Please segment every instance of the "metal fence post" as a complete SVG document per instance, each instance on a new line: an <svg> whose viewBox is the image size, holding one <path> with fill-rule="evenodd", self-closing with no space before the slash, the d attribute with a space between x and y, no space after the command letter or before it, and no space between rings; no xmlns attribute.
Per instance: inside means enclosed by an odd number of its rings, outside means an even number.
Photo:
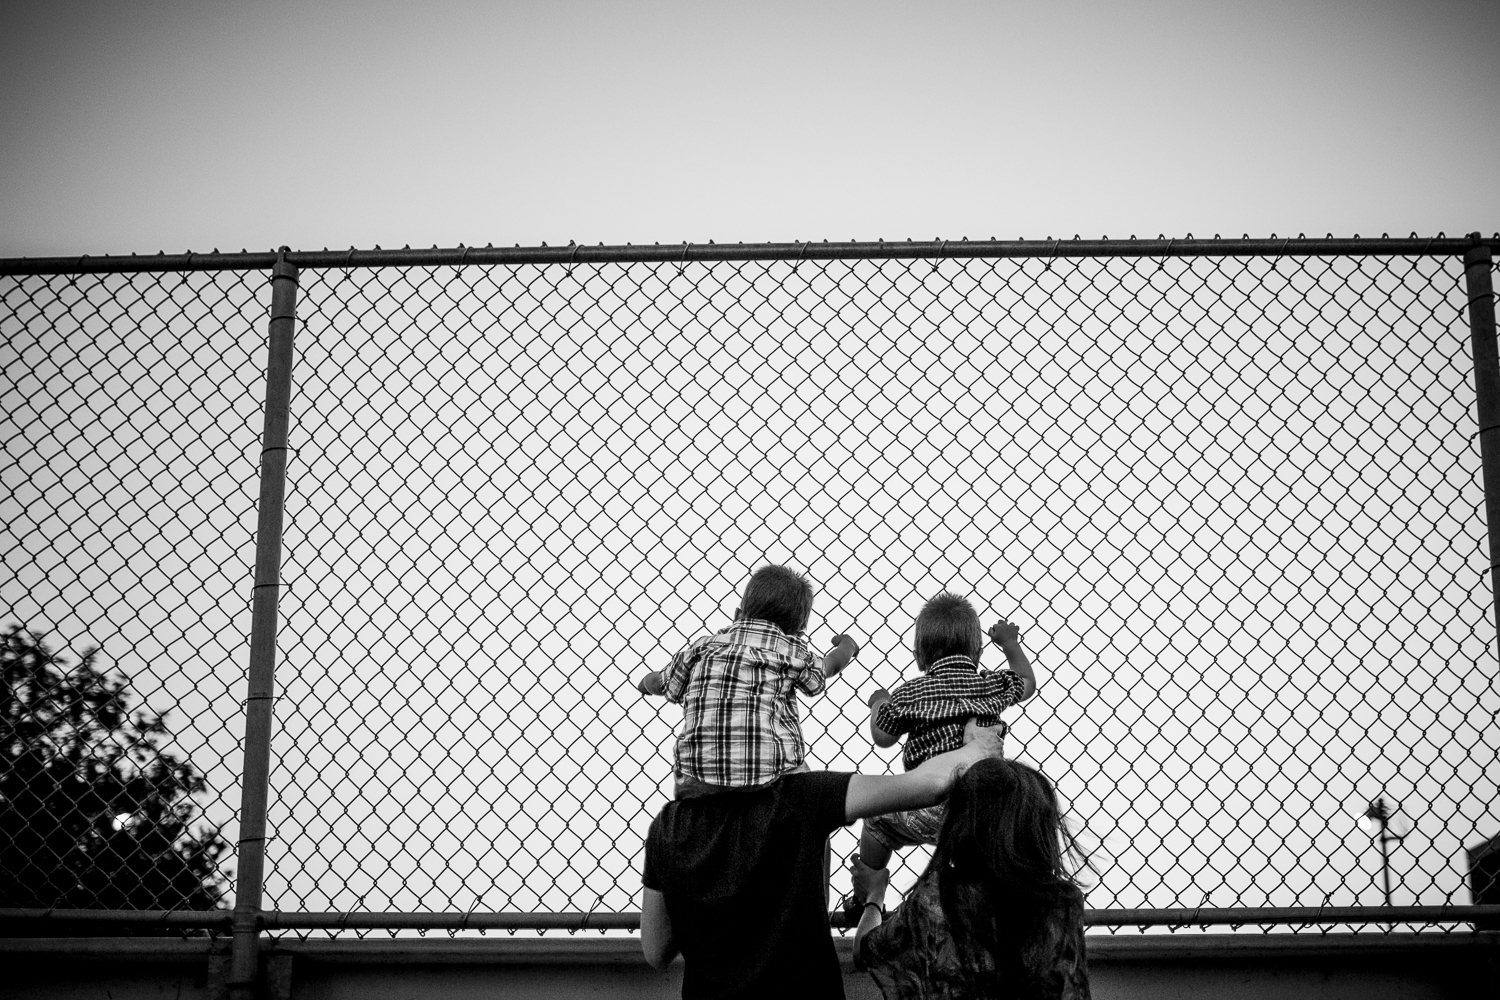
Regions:
<svg viewBox="0 0 1500 1000"><path fill-rule="evenodd" d="M281 555L298 270L284 259L285 248L272 269L272 301L270 321L254 590L248 673L244 759L229 992L231 997L247 1000L254 994L257 975L264 865Z"/></svg>
<svg viewBox="0 0 1500 1000"><path fill-rule="evenodd" d="M1492 253L1490 247L1481 243L1479 232L1470 236L1475 245L1464 256L1465 273L1472 344L1477 413L1489 544L1490 574L1497 630L1500 635L1500 350L1497 346L1492 279Z"/></svg>

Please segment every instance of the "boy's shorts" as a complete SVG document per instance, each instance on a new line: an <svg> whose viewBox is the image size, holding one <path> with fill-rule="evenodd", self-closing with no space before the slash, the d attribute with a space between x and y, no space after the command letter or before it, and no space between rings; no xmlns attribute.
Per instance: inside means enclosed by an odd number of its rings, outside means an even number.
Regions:
<svg viewBox="0 0 1500 1000"><path fill-rule="evenodd" d="M889 850L894 851L911 846L935 844L943 821L945 806L941 804L914 810L879 815L866 819L863 829Z"/></svg>

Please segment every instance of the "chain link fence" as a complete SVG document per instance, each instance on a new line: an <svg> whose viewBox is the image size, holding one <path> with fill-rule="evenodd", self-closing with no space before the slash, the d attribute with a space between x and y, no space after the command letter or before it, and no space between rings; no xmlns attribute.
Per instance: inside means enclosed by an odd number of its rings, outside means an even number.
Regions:
<svg viewBox="0 0 1500 1000"><path fill-rule="evenodd" d="M1101 244L1087 254L1057 246L1004 256L780 253L711 260L554 253L550 262L478 263L452 252L444 263L367 266L304 254L299 279L265 886L268 911L312 913L615 915L637 910L642 837L669 789L675 707L639 696L633 682L695 637L726 624L754 566L790 562L817 582L813 645L847 631L863 644L858 662L802 711L813 766L878 772L899 768L899 748L876 750L864 735L865 695L912 675L911 622L923 601L944 588L969 594L985 619L1016 619L1040 678L1038 696L1010 713L1007 749L1055 778L1092 865L1089 906L1107 911L1465 905L1472 900L1465 849L1500 832L1500 695L1463 262L1448 253L1235 254ZM236 841L269 284L265 270L215 268L161 273L15 274L0 279L6 400L4 618L67 650L94 649L167 728L157 743L201 774L193 819ZM1374 838L1355 822L1379 798L1397 808ZM927 857L918 850L893 861L896 886L912 883ZM834 836L834 893L856 835ZM232 889L235 857L222 854L213 877ZM115 825L80 809L73 826Z"/></svg>
<svg viewBox="0 0 1500 1000"><path fill-rule="evenodd" d="M163 816L145 815L154 806L193 809L185 830L221 828L232 844L239 797L248 583L255 528L258 419L264 379L265 279L257 272L170 272L0 277L4 385L4 562L2 627L38 633L7 649L0 734L4 864L0 893L7 906L118 906L122 882L180 882L183 853L150 841ZM146 782L164 794L141 793L142 778L173 763L188 762L203 785ZM203 882L227 902L232 855L212 857ZM133 905L183 906L195 894L174 887ZM155 736L131 720L143 711L161 713L166 733ZM25 648L58 656L52 670L27 670ZM109 697L103 676L129 680L119 697Z"/></svg>

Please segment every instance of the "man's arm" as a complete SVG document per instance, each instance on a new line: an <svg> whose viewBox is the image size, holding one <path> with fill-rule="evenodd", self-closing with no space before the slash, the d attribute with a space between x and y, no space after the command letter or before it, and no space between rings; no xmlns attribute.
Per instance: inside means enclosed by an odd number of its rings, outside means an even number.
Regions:
<svg viewBox="0 0 1500 1000"><path fill-rule="evenodd" d="M637 685L639 691L644 695L661 696L665 695L665 680L663 671L650 671L641 678Z"/></svg>
<svg viewBox="0 0 1500 1000"><path fill-rule="evenodd" d="M961 748L932 757L914 769L898 775L853 775L848 786L845 813L847 822L870 816L925 807L943 801L958 772L980 759L1001 753L1000 727L986 728L972 727L973 739Z"/></svg>
<svg viewBox="0 0 1500 1000"><path fill-rule="evenodd" d="M1019 626L1003 619L989 629L989 636L1003 651L1007 659L1007 666L1022 679L1023 689L1020 700L1024 701L1033 696L1037 688L1037 683L1032 666L1019 641Z"/></svg>
<svg viewBox="0 0 1500 1000"><path fill-rule="evenodd" d="M643 894L640 931L643 953L648 964L659 970L665 970L672 960L678 953L671 922L662 893L658 890L643 887Z"/></svg>

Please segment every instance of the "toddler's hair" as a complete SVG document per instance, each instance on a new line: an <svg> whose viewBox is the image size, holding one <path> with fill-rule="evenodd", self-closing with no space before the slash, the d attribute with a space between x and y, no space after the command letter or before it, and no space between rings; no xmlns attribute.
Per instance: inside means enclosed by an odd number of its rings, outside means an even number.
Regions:
<svg viewBox="0 0 1500 1000"><path fill-rule="evenodd" d="M786 566L768 565L755 570L747 584L742 598L740 612L742 618L768 621L790 636L804 630L811 614L814 592L813 584L802 574Z"/></svg>
<svg viewBox="0 0 1500 1000"><path fill-rule="evenodd" d="M923 669L945 657L959 655L968 657L977 663L983 650L983 635L978 615L968 600L947 590L926 602L915 621L914 652L918 666Z"/></svg>

